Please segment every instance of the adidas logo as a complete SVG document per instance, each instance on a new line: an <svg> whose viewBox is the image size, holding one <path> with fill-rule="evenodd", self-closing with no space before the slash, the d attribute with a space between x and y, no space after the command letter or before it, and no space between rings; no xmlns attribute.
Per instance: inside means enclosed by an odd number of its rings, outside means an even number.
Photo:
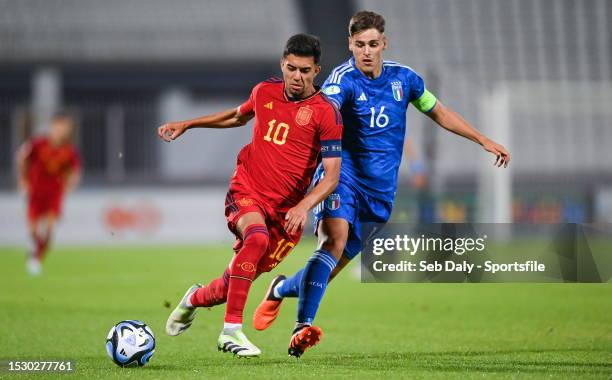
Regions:
<svg viewBox="0 0 612 380"><path fill-rule="evenodd" d="M264 107L270 110L272 110L273 106L273 102L268 102L270 103L264 104Z"/></svg>
<svg viewBox="0 0 612 380"><path fill-rule="evenodd" d="M357 100L360 101L367 101L367 99L365 95L366 94L362 92L362 93L358 98Z"/></svg>

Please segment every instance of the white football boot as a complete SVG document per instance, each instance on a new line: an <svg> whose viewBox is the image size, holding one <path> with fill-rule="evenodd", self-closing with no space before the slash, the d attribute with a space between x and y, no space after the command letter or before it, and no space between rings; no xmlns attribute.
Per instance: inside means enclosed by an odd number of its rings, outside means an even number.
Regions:
<svg viewBox="0 0 612 380"><path fill-rule="evenodd" d="M26 268L28 273L32 276L38 276L42 274L42 268L40 260L32 256L27 260L27 263Z"/></svg>
<svg viewBox="0 0 612 380"><path fill-rule="evenodd" d="M166 333L171 336L178 336L191 326L197 312L197 308L192 306L189 300L192 294L198 289L203 286L199 284L195 284L189 288L177 306L172 312L169 317L166 324Z"/></svg>
<svg viewBox="0 0 612 380"><path fill-rule="evenodd" d="M228 353L232 353L238 357L255 357L261 355L261 350L248 340L248 339L241 329L237 329L231 332L223 331L218 338L217 346L218 350Z"/></svg>

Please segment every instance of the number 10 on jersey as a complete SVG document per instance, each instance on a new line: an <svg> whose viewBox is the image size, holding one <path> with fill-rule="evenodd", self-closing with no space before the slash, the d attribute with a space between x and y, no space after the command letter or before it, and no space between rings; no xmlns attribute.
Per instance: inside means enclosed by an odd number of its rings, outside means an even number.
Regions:
<svg viewBox="0 0 612 380"><path fill-rule="evenodd" d="M276 120L274 119L268 123L268 129L267 133L264 137L264 140L270 142L270 141L277 145L281 145L285 144L286 140L289 130L289 125L282 122L276 125Z"/></svg>

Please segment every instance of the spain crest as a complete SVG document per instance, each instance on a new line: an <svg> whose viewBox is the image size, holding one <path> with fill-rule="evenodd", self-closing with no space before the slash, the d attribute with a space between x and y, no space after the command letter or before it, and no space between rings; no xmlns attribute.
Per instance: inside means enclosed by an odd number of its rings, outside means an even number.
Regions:
<svg viewBox="0 0 612 380"><path fill-rule="evenodd" d="M393 96L396 101L402 101L403 97L403 89L402 82L400 81L394 81L391 83Z"/></svg>
<svg viewBox="0 0 612 380"><path fill-rule="evenodd" d="M313 110L308 107L300 107L296 115L295 120L298 125L300 125L304 126L308 124L312 116L313 112Z"/></svg>

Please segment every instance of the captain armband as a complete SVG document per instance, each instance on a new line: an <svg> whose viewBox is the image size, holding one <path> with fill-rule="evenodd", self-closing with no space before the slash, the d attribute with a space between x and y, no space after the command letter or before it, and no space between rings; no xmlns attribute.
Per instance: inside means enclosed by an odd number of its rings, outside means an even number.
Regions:
<svg viewBox="0 0 612 380"><path fill-rule="evenodd" d="M424 113L431 111L434 107L437 101L436 97L430 92L425 88L423 94L417 99L411 102L418 110Z"/></svg>

